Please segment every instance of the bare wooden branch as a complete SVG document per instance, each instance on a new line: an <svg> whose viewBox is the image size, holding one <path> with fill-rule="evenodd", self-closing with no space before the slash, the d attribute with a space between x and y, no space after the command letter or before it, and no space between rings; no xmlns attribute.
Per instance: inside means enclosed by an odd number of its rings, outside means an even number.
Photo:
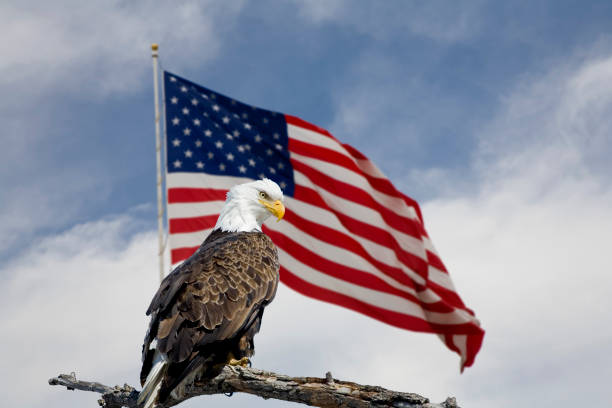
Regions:
<svg viewBox="0 0 612 408"><path fill-rule="evenodd" d="M362 385L351 382L337 380L328 372L324 378L306 377L292 377L262 370L237 366L225 366L218 376L205 382L197 382L187 388L185 395L178 399L171 399L164 404L162 408L168 408L194 396L225 393L244 392L262 397L296 402L314 406L328 408L341 406L354 408L369 407L424 408L458 408L455 398L449 398L441 404L430 403L428 399L417 394L393 391L378 386ZM98 402L103 408L136 407L139 392L129 385L110 387L99 383L79 380L72 374L62 374L49 380L49 384L64 386L70 390L81 390L101 393L102 397Z"/></svg>

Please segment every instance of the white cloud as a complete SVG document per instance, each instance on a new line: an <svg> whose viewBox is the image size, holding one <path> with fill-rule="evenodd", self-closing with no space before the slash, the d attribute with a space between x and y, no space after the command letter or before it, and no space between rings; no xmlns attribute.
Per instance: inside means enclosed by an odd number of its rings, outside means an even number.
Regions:
<svg viewBox="0 0 612 408"><path fill-rule="evenodd" d="M587 183L590 174L595 176L599 182L610 183L606 175L612 168L608 158L612 150L610 135L612 131L612 59L609 55L570 58L563 64L556 66L546 74L525 79L509 94L503 98L499 115L481 130L478 155L479 165L487 169L489 180L498 179L509 173L529 173L536 183L530 183L538 188L555 183L558 179L573 178L579 183L583 177ZM494 167L496 172L489 171Z"/></svg>
<svg viewBox="0 0 612 408"><path fill-rule="evenodd" d="M315 0L311 1L296 1L300 16L307 21L317 24L332 23L348 27L357 32L366 34L379 39L395 37L398 32L409 32L418 37L423 37L444 43L452 43L465 41L477 33L480 27L481 2L459 3L437 1L417 2L408 4L404 2L378 2L334 0Z"/></svg>
<svg viewBox="0 0 612 408"><path fill-rule="evenodd" d="M231 2L221 6L215 1L170 3L160 2L83 2L66 0L59 3L37 2L3 3L0 7L0 22L5 37L11 39L0 44L0 52L4 56L0 62L0 86L12 89L14 95L36 95L51 88L57 92L69 92L83 98L127 91L133 92L145 84L149 87L150 81L143 82L143 77L150 78L151 64L144 63L150 58L150 45L154 42L159 42L162 59L169 61L179 54L193 57L180 59L186 64L205 63L216 56L220 48L223 33L230 29L234 18L241 10L243 2Z"/></svg>

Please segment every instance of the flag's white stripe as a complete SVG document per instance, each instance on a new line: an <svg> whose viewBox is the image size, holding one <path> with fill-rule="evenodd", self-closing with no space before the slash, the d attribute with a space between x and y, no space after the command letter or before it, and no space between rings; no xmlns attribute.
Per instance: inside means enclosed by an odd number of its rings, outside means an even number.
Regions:
<svg viewBox="0 0 612 408"><path fill-rule="evenodd" d="M352 233L346 229L332 212L291 197L287 197L286 202L288 210L294 212L301 217L326 226L351 237L359 243L364 249L369 254L380 262L389 266L399 268L418 284L424 285L425 281L422 277L408 267L399 260L396 253L390 248Z"/></svg>
<svg viewBox="0 0 612 408"><path fill-rule="evenodd" d="M422 237L423 245L424 243L425 249L426 249L433 253L437 255L437 252L431 241L428 237Z"/></svg>
<svg viewBox="0 0 612 408"><path fill-rule="evenodd" d="M303 245L307 248L316 248L316 253L320 256L331 260L339 264L365 272L369 273L384 281L394 288L401 290L416 297L416 293L414 289L398 282L392 278L386 275L371 264L367 260L356 254L343 248L326 243L300 230L290 223L286 222L281 223L269 222L265 224L269 229L280 232Z"/></svg>
<svg viewBox="0 0 612 408"><path fill-rule="evenodd" d="M455 292L454 286L448 274L430 265L428 267L428 276L431 281L451 291Z"/></svg>
<svg viewBox="0 0 612 408"><path fill-rule="evenodd" d="M206 202L182 203L174 203L168 204L168 215L169 219L180 218L187 218L218 214L220 213L225 201L208 201Z"/></svg>
<svg viewBox="0 0 612 408"><path fill-rule="evenodd" d="M170 249L185 248L196 247L200 245L212 230L212 228L202 230L198 231L189 233L176 233L170 234L169 239L169 243Z"/></svg>
<svg viewBox="0 0 612 408"><path fill-rule="evenodd" d="M167 188L203 188L226 189L228 190L235 185L244 183L254 180L249 178L217 175L211 175L204 173L182 172L172 172L167 174L166 180Z"/></svg>
<svg viewBox="0 0 612 408"><path fill-rule="evenodd" d="M379 308L412 316L437 324L461 324L466 323L466 319L455 311L448 313L428 312L426 317L422 308L417 304L401 297L370 289L335 278L320 272L302 263L294 258L287 252L280 248L278 248L280 263L292 273L303 280L320 287L326 288Z"/></svg>
<svg viewBox="0 0 612 408"><path fill-rule="evenodd" d="M330 137L311 130L290 124L287 124L288 137L304 142L333 150L342 154L353 160L353 158L342 145Z"/></svg>
<svg viewBox="0 0 612 408"><path fill-rule="evenodd" d="M357 165L363 172L371 176L376 178L387 179L387 178L377 166L368 159L360 159L354 158Z"/></svg>
<svg viewBox="0 0 612 408"><path fill-rule="evenodd" d="M339 212L349 215L353 218L364 221L371 225L378 227L387 231L395 238L401 248L427 261L426 253L421 240L406 234L395 229L384 220L380 213L370 208L338 196L318 187L307 176L300 172L294 170L294 175L295 183L301 185L314 189L318 192L329 207L334 209Z"/></svg>
<svg viewBox="0 0 612 408"><path fill-rule="evenodd" d="M414 220L418 220L415 210L407 205L405 201L401 198L383 193L373 189L365 177L353 171L341 166L325 161L316 159L293 153L291 153L291 159L305 164L333 178L352 185L364 191L371 196L376 201L399 216L408 218Z"/></svg>
<svg viewBox="0 0 612 408"><path fill-rule="evenodd" d="M453 344L459 349L461 358L460 366L463 366L467 358L467 335L453 335L452 338Z"/></svg>

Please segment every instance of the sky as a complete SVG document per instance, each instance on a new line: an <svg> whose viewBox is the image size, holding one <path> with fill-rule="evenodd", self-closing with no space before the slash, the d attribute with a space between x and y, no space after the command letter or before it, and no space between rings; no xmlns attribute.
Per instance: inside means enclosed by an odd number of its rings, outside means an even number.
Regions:
<svg viewBox="0 0 612 408"><path fill-rule="evenodd" d="M612 229L612 3L605 1L485 1L441 2L339 0L130 2L128 1L5 1L0 4L0 141L0 310L2 314L0 384L6 406L49 407L97 406L98 395L47 386L48 377L75 371L79 378L110 384L138 384L140 349L148 321L143 314L158 285L154 121L150 44L159 42L162 68L242 101L297 116L330 130L341 141L355 146L377 164L398 188L420 202L427 228L464 302L476 312L487 334L475 364L460 375L458 358L433 335L403 331L341 308L309 299L281 285L275 301L268 307L256 343L255 367L298 376L323 376L329 370L336 378L420 394L438 403L453 395L463 407L517 406L566 407L604 404L612 375L612 280L609 258ZM237 394L192 399L181 406L265 407L298 405Z"/></svg>

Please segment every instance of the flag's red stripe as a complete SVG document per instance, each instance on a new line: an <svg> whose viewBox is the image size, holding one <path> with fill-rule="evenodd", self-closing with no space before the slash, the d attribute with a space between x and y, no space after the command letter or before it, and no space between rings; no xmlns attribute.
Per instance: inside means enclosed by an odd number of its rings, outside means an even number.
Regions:
<svg viewBox="0 0 612 408"><path fill-rule="evenodd" d="M380 262L375 259L362 247L360 243L348 235L329 227L311 221L296 214L295 212L288 210L285 215L284 220L292 224L297 228L314 237L322 241L338 247L343 248L356 254L367 260L368 262L381 271L398 282L410 287L415 288L414 281L400 269Z"/></svg>
<svg viewBox="0 0 612 408"><path fill-rule="evenodd" d="M300 118L289 115L285 115L286 123L313 131L328 137L332 139L345 148L350 155L359 160L369 160L367 157L351 145L340 143L330 132L323 128L319 127ZM413 199L398 191L388 179L384 178L377 178L381 182L380 186L386 190L391 191L395 191L395 195L402 197L407 204L415 208L419 218L423 222L422 214L418 203ZM382 187L383 183L387 186ZM294 140L290 139L290 143Z"/></svg>
<svg viewBox="0 0 612 408"><path fill-rule="evenodd" d="M400 216L386 208L372 198L372 196L365 191L355 186L333 178L291 157L291 162L294 169L299 171L305 175L315 184L319 187L326 190L331 193L377 211L389 227L419 239L421 238L420 229L420 224L409 218Z"/></svg>
<svg viewBox="0 0 612 408"><path fill-rule="evenodd" d="M193 247L184 247L171 249L170 254L171 252L171 264L175 264L184 260L190 257L199 247L200 246L195 246Z"/></svg>
<svg viewBox="0 0 612 408"><path fill-rule="evenodd" d="M360 256L366 260L374 267L386 275L400 283L412 288L416 288L414 281L399 268L388 265L377 260L368 253L361 245L361 244L349 235L326 226L309 220L300 216L292 211L288 210L285 214L283 221L291 223L292 225L319 240L347 250ZM465 308L461 300L455 293L430 282L429 285L434 284L434 291L441 297L442 301L438 302L434 305L430 303L422 303L423 308L433 311L446 312L450 311L455 307ZM325 271L326 269L315 264L311 264L307 262L303 262L320 271ZM285 248L286 251L294 254L293 246L291 245ZM395 291L400 289L393 288Z"/></svg>
<svg viewBox="0 0 612 408"><path fill-rule="evenodd" d="M413 295L392 286L381 279L367 272L338 263L319 255L303 246L285 234L264 227L265 232L275 243L279 247L284 250L300 262L320 272L356 285L401 297L419 305L423 309L429 311L443 313L451 313L454 309L443 302L427 303L422 301Z"/></svg>
<svg viewBox="0 0 612 408"><path fill-rule="evenodd" d="M178 188L174 187L168 189L168 204L179 203L187 203L211 201L225 201L227 190L222 189L200 188Z"/></svg>
<svg viewBox="0 0 612 408"><path fill-rule="evenodd" d="M321 256L303 246L285 234L266 228L263 230L275 243L280 248L287 252L300 262L328 275L362 287L368 288L402 297L415 303L419 302L417 298L405 292L391 286L379 278L371 274L352 267L350 267Z"/></svg>
<svg viewBox="0 0 612 408"><path fill-rule="evenodd" d="M409 315L394 312L371 305L351 297L310 283L293 274L285 267L281 266L280 271L280 278L283 283L300 293L309 297L328 302L365 314L375 319L397 327L424 332L436 332L429 323L419 318Z"/></svg>
<svg viewBox="0 0 612 408"><path fill-rule="evenodd" d="M423 225L423 219L420 207L416 201L397 190L393 184L387 179L377 178L383 183L388 185L387 188L391 189L396 193L393 195L397 195L403 198L406 203L410 206L415 208L422 225ZM342 144L349 154L355 158L361 160L369 160L365 155L352 146L348 144Z"/></svg>
<svg viewBox="0 0 612 408"><path fill-rule="evenodd" d="M468 336L466 344L467 353L467 357L465 363L463 364L462 371L466 367L472 366L474 362L476 355L479 351L481 347L483 341L484 335L484 330L481 330L480 334Z"/></svg>
<svg viewBox="0 0 612 408"><path fill-rule="evenodd" d="M375 177L363 171L350 156L341 153L318 145L312 144L291 138L289 140L289 148L290 152L320 160L323 160L341 166L358 174L365 178L372 188L384 194L404 200L403 196L399 194L392 184L386 179Z"/></svg>
<svg viewBox="0 0 612 408"><path fill-rule="evenodd" d="M448 273L444 265L439 257L434 253L428 250L426 251L428 262L428 263L437 269L443 272L444 272Z"/></svg>
<svg viewBox="0 0 612 408"><path fill-rule="evenodd" d="M445 302L456 308L463 309L469 312L469 309L466 308L463 302L457 293L453 291L443 287L430 280L427 285L430 289L440 296Z"/></svg>
<svg viewBox="0 0 612 408"><path fill-rule="evenodd" d="M389 248L394 251L399 261L418 274L426 278L427 274L427 265L426 261L415 255L402 249L392 235L386 230L348 216L329 207L321 197L318 192L311 188L296 184L294 191L294 198L322 208L332 212L347 230L357 235Z"/></svg>
<svg viewBox="0 0 612 408"><path fill-rule="evenodd" d="M300 293L313 298L335 304L367 315L382 322L401 328L415 331L448 334L457 334L480 335L482 331L479 327L471 323L457 324L451 324L447 325L431 323L417 317L381 308L326 288L318 286L304 280L290 272L287 268L281 266L280 271L280 278L283 283Z"/></svg>
<svg viewBox="0 0 612 408"><path fill-rule="evenodd" d="M177 233L184 233L195 232L214 227L218 218L218 214L212 214L214 215L209 215L197 217L183 218L174 218L169 220L169 228L170 234Z"/></svg>

